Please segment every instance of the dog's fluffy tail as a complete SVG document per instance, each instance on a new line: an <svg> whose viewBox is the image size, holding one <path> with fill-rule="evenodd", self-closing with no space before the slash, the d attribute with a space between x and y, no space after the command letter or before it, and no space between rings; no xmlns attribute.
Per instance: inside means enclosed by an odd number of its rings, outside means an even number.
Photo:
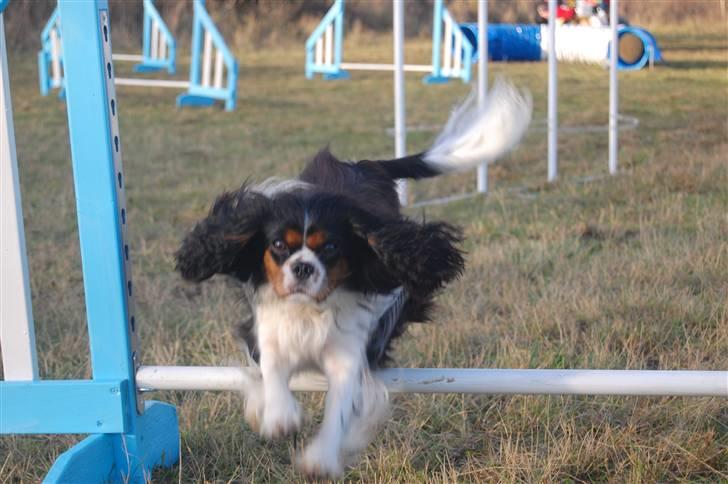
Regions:
<svg viewBox="0 0 728 484"><path fill-rule="evenodd" d="M422 153L401 158L381 161L382 165L393 179L404 178L418 179L436 176L440 174L471 169L480 164L493 162L514 148L527 130L532 115L532 98L528 92L519 90L509 82L503 79L498 79L488 94L482 106L479 105L475 91L453 110L445 126L429 149Z"/></svg>

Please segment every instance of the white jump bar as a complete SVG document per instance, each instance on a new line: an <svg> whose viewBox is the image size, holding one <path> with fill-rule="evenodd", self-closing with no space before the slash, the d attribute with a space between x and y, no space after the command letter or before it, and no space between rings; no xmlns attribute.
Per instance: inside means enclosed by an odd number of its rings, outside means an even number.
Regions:
<svg viewBox="0 0 728 484"><path fill-rule="evenodd" d="M341 63L340 65L341 69L348 70L358 70L381 71L394 71L394 64L360 63ZM432 65L422 65L404 64L404 71L417 72L432 72Z"/></svg>
<svg viewBox="0 0 728 484"><path fill-rule="evenodd" d="M377 374L386 384L391 393L462 393L485 394L547 394L602 395L664 396L707 396L728 397L728 371L709 371L607 370L480 369L408 369L399 368L380 370ZM190 366L143 366L137 371L136 382L142 391L165 390L189 390L240 391L253 379L259 378L259 371L254 368ZM325 377L315 374L305 374L292 378L290 386L293 391L325 391L327 387Z"/></svg>
<svg viewBox="0 0 728 484"><path fill-rule="evenodd" d="M111 58L115 61L128 62L140 62L144 60L144 58L142 55L128 54L113 54Z"/></svg>
<svg viewBox="0 0 728 484"><path fill-rule="evenodd" d="M120 86L150 87L186 89L189 87L189 81L158 80L150 79L141 79L121 78L117 77L115 80L115 85Z"/></svg>

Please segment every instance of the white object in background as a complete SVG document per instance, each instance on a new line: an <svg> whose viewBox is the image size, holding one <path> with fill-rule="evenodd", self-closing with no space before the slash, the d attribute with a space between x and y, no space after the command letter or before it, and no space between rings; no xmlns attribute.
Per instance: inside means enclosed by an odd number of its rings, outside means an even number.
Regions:
<svg viewBox="0 0 728 484"><path fill-rule="evenodd" d="M618 167L618 88L617 63L619 54L618 41L618 0L610 0L610 25L611 35L609 97L609 173L613 175L617 173Z"/></svg>
<svg viewBox="0 0 728 484"><path fill-rule="evenodd" d="M4 26L4 15L0 14L0 114L0 346L2 350L3 372L5 381L24 380L34 380L38 378L37 360L25 239L15 142Z"/></svg>
<svg viewBox="0 0 728 484"><path fill-rule="evenodd" d="M404 52L403 48L404 40L404 0L393 0L393 24L394 46L394 87L395 115L395 157L399 158L406 156L406 123L405 100L404 71ZM399 198L401 205L406 206L408 202L407 198L407 184L405 180L398 180L397 184Z"/></svg>
<svg viewBox="0 0 728 484"><path fill-rule="evenodd" d="M548 155L547 182L554 182L558 177L558 128L557 97L558 93L557 86L557 59L555 46L556 42L556 0L548 0L548 99L547 103L548 143Z"/></svg>
<svg viewBox="0 0 728 484"><path fill-rule="evenodd" d="M487 95L488 73L487 67L489 62L487 36L488 12L488 4L487 0L478 0L478 51L479 55L478 70L478 102L481 107ZM477 170L477 181L476 188L479 193L488 193L488 167L487 163L482 163Z"/></svg>
<svg viewBox="0 0 728 484"><path fill-rule="evenodd" d="M212 62L212 58L213 42L211 34L205 29L204 40L203 54L202 73L202 80L201 84L205 87L210 87L211 77Z"/></svg>

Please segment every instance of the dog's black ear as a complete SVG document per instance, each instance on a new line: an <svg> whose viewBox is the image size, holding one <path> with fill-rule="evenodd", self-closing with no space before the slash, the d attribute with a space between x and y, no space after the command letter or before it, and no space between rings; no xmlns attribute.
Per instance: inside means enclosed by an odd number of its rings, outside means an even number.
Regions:
<svg viewBox="0 0 728 484"><path fill-rule="evenodd" d="M200 221L186 237L176 255L176 268L185 279L200 282L216 274L231 274L242 280L248 280L257 266L262 256L263 245L261 228L270 210L270 199L259 193L250 191L244 184L238 191L224 193L216 199L207 217Z"/></svg>
<svg viewBox="0 0 728 484"><path fill-rule="evenodd" d="M363 223L356 229L363 236L387 272L407 289L411 296L425 298L459 276L464 271L464 261L462 252L457 246L462 240L462 235L459 229L449 224L440 222L430 223L419 223L402 218L384 223L375 228L366 229Z"/></svg>

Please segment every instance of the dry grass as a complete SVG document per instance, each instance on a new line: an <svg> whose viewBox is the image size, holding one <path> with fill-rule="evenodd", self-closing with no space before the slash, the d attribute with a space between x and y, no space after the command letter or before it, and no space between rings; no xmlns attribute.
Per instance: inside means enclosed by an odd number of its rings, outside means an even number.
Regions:
<svg viewBox="0 0 728 484"><path fill-rule="evenodd" d="M574 183L575 178L606 172L606 133L565 135L561 138L562 182L545 186L545 135L537 126L545 111L545 64L493 64L493 74L505 74L533 90L536 107L536 126L520 149L492 170L493 194L423 211L428 218L443 218L462 225L467 233L468 271L441 296L438 323L415 327L397 348L397 365L454 367L728 369L728 96L725 83L728 43L723 25L699 31L675 29L656 32L671 63L652 71L620 74L622 111L640 118L638 130L622 132L621 175L589 183ZM241 52L240 103L234 114L213 110L175 110L172 93L123 89L119 95L128 189L130 230L145 364L232 364L239 358L230 331L245 311L234 283L221 279L199 286L184 285L173 271L172 255L181 237L217 193L251 176L293 175L313 152L328 142L339 156L350 157L389 156L394 146L384 129L392 125L391 78L385 74L356 74L353 82L304 81L302 49ZM349 477L370 482L459 481L725 481L728 477L728 413L724 400L713 398L655 398L422 395L395 396L395 416ZM34 56L11 58L16 126L41 371L45 377L85 377L89 375L73 192L63 103L37 95ZM182 467L156 473L158 482L292 481L291 453L301 442L264 443L243 424L240 401L236 395L176 392L155 396L178 405L182 434ZM564 65L560 70L561 121L568 125L607 124L607 74L598 67ZM54 460L76 437L5 437L0 438L0 482L39 481ZM441 124L450 105L469 89L458 83L428 88L415 76L407 78L409 124ZM418 199L469 190L474 184L472 173L416 185ZM389 58L387 38L374 39L367 45L346 51L353 58ZM407 60L427 59L427 42L410 43ZM307 410L320 419L321 395L304 395ZM410 151L426 147L430 133L414 133L409 140ZM310 436L312 421L302 438Z"/></svg>

